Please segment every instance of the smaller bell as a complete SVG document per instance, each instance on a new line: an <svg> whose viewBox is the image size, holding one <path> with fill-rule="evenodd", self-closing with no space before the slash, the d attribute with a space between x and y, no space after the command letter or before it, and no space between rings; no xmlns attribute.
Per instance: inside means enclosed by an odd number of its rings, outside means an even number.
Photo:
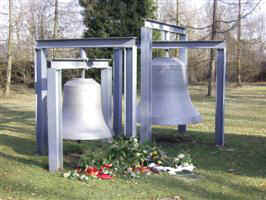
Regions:
<svg viewBox="0 0 266 200"><path fill-rule="evenodd" d="M111 138L112 136L111 132L105 122L103 115L101 101L101 88L99 84L93 79L88 79L80 78L78 79L74 79L69 81L64 84L64 90L63 113L63 138L71 140L94 140Z"/></svg>

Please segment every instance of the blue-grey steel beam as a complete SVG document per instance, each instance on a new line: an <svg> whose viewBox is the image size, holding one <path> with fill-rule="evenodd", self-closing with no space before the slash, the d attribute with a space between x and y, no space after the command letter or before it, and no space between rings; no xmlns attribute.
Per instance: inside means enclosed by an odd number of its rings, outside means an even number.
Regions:
<svg viewBox="0 0 266 200"><path fill-rule="evenodd" d="M216 145L223 146L224 144L224 109L225 89L225 84L226 64L226 50L224 49L218 49L217 52L217 58L216 77L216 90L217 94L216 101L216 115L215 134L215 139Z"/></svg>
<svg viewBox="0 0 266 200"><path fill-rule="evenodd" d="M122 83L123 75L122 77L123 58L123 49L119 48L114 50L114 57L113 76L113 127L115 136L119 136L121 134L122 128Z"/></svg>
<svg viewBox="0 0 266 200"><path fill-rule="evenodd" d="M224 42L225 41L153 41L152 46L152 48L159 48L163 49L176 48L217 48L215 49L221 48L221 49L225 47Z"/></svg>
<svg viewBox="0 0 266 200"><path fill-rule="evenodd" d="M82 69L86 70L91 69L103 69L108 68L110 67L108 63L111 60L109 59L96 59L92 60L82 59L73 59L62 58L58 59L54 59L48 62L52 68L61 69Z"/></svg>
<svg viewBox="0 0 266 200"><path fill-rule="evenodd" d="M186 71L187 70L188 58L188 52L187 48L182 48L179 50L179 54L180 58L183 62L186 67ZM182 134L186 132L187 129L187 125L185 124L180 124L182 125L178 125L178 132ZM187 35L181 35L180 38L181 41L187 41Z"/></svg>
<svg viewBox="0 0 266 200"><path fill-rule="evenodd" d="M78 59L77 60L71 59L73 60L67 59L68 60L64 59L65 60L61 59L61 60L58 59L54 60L56 59L50 61L50 66L53 68L60 69L64 70L62 69L83 69L83 70L91 68L88 65L87 61Z"/></svg>
<svg viewBox="0 0 266 200"><path fill-rule="evenodd" d="M151 29L153 29L157 30L170 32L178 34L185 34L186 32L185 28L180 26L172 25L174 24L169 24L158 21L148 19L146 20L145 21L144 27Z"/></svg>
<svg viewBox="0 0 266 200"><path fill-rule="evenodd" d="M37 44L36 47L39 48L122 48L131 47L135 45L136 43L136 38L134 37L117 37L115 38L97 38L77 39L67 39L47 40L37 40Z"/></svg>
<svg viewBox="0 0 266 200"><path fill-rule="evenodd" d="M137 85L137 47L135 46L132 48L127 48L126 51L126 78L126 84L125 93L126 91L125 98L125 115L126 113L125 122L125 133L126 137L136 137L136 105Z"/></svg>
<svg viewBox="0 0 266 200"><path fill-rule="evenodd" d="M141 82L141 94L140 115L140 120L141 124L140 131L140 140L142 144L146 141L151 141L152 139L152 30L148 28L141 28Z"/></svg>
<svg viewBox="0 0 266 200"><path fill-rule="evenodd" d="M61 101L62 95L62 90L61 85L62 83L61 70L56 69L52 68L48 68L48 90L47 101L48 123L48 149L49 167L49 171L54 172L55 172L60 169L63 169L63 147L62 124L62 99Z"/></svg>
<svg viewBox="0 0 266 200"><path fill-rule="evenodd" d="M36 53L35 72L36 82L35 86L37 98L35 99L37 100L36 107L36 134L37 148L37 152L42 155L47 154L48 144L47 123L47 109L46 105L47 101L47 66L46 53L46 49L36 49Z"/></svg>
<svg viewBox="0 0 266 200"><path fill-rule="evenodd" d="M105 121L109 128L110 128L111 131L113 127L112 122L112 107L113 109L112 102L112 68L110 67L111 68L102 69L101 72L101 85L102 103L102 108Z"/></svg>

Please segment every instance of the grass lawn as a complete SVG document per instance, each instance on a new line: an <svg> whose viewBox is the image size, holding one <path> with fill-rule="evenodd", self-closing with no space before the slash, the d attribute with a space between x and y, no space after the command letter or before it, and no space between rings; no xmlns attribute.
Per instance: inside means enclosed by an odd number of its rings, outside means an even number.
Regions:
<svg viewBox="0 0 266 200"><path fill-rule="evenodd" d="M184 200L208 199L215 200L266 200L266 84L262 85L247 85L240 88L227 88L225 123L225 148L217 148L214 144L214 124L215 98L209 98L205 97L207 86L194 86L190 88L193 102L205 120L200 124L189 126L187 134L193 138L192 142L179 143L167 142L158 142L161 147L171 155L184 150L190 153L197 168L194 176L164 176L154 175L132 181L116 178L112 180L104 181L93 179L87 184L77 181L62 178L61 173L48 173L48 161L47 156L40 156L36 154L35 132L35 118L34 113L35 99L33 91L21 88L14 89L12 98L6 99L0 99L0 200L9 200L13 199L20 200L60 199L64 200L103 199L139 199L158 200L179 195ZM68 159L68 154L87 148L92 148L91 143L64 143L65 165L68 169L71 165ZM174 139L176 132L175 127L153 127L153 133L156 137L167 135Z"/></svg>

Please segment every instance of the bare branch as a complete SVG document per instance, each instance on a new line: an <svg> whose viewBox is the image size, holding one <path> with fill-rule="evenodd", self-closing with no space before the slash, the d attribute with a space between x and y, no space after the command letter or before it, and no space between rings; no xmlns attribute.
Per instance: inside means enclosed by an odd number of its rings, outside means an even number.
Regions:
<svg viewBox="0 0 266 200"><path fill-rule="evenodd" d="M241 16L239 17L242 19L246 18L248 16L253 13L263 0L259 0L255 6L248 12ZM239 21L237 20L239 19L236 19L227 21L223 20L219 20L216 22L220 23L218 22L225 23L231 23Z"/></svg>

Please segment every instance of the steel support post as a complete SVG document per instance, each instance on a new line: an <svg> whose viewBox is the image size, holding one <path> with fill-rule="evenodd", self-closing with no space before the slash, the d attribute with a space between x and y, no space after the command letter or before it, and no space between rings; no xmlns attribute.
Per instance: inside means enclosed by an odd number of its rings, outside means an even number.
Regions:
<svg viewBox="0 0 266 200"><path fill-rule="evenodd" d="M140 142L143 143L147 141L151 141L152 139L152 30L148 28L141 28L141 94L140 115L140 120L141 124L140 131Z"/></svg>
<svg viewBox="0 0 266 200"><path fill-rule="evenodd" d="M188 52L187 48L182 48L178 50L180 51L179 52L180 58L183 62L186 68L187 71L188 56ZM178 125L178 132L182 134L184 134L185 133L187 129L187 125L185 124L180 124L182 125ZM183 41L187 41L187 35L180 35L180 40Z"/></svg>
<svg viewBox="0 0 266 200"><path fill-rule="evenodd" d="M35 79L36 101L36 134L37 148L37 152L42 155L47 154L48 144L47 123L47 106L46 108L47 100L47 66L46 53L46 49L36 49L35 59Z"/></svg>
<svg viewBox="0 0 266 200"><path fill-rule="evenodd" d="M162 38L162 40L167 41L171 40L170 39L170 32L166 31L163 31ZM170 54L168 53L170 53L168 48L167 50L166 48L165 55L166 57L170 57Z"/></svg>
<svg viewBox="0 0 266 200"><path fill-rule="evenodd" d="M49 167L49 171L54 172L60 169L63 169L63 147L62 124L62 90L61 85L62 83L61 70L50 68L48 70L48 90L47 101L48 123L48 147Z"/></svg>
<svg viewBox="0 0 266 200"><path fill-rule="evenodd" d="M225 84L226 64L226 56L225 54L226 50L224 49L219 49L217 50L216 75L216 90L217 94L216 99L216 115L215 134L215 139L216 145L223 146L224 144L224 109L225 89Z"/></svg>
<svg viewBox="0 0 266 200"><path fill-rule="evenodd" d="M127 51L125 47L123 50L123 85L122 90L124 91L122 91L124 102L124 104L122 104L122 111L124 111L123 114L124 114L122 118L123 120L124 118L124 124L125 124L125 119L126 107L125 103L126 97L126 88L127 82L126 84L126 79L127 65L126 67L127 63L126 64L127 56ZM125 137L126 130L126 126L124 125L124 135Z"/></svg>
<svg viewBox="0 0 266 200"><path fill-rule="evenodd" d="M115 136L119 136L121 134L122 128L122 83L123 75L122 77L123 58L123 49L119 48L114 50L114 57L113 76L114 78L113 83L114 81L113 90L113 105L114 103L113 110L113 127Z"/></svg>
<svg viewBox="0 0 266 200"><path fill-rule="evenodd" d="M86 52L84 48L80 48L80 57L83 59L87 59L87 57ZM84 78L85 78L86 72L86 70L84 69L82 69L81 77Z"/></svg>
<svg viewBox="0 0 266 200"><path fill-rule="evenodd" d="M125 80L126 78L125 93L125 136L128 137L136 137L136 105L137 85L137 48L138 47L134 46L131 48L127 48L126 51L126 62L125 60L126 66L126 75Z"/></svg>
<svg viewBox="0 0 266 200"><path fill-rule="evenodd" d="M105 121L110 129L111 130L113 129L112 118L112 79L112 68L101 69L101 87L102 101L102 105L103 113Z"/></svg>

